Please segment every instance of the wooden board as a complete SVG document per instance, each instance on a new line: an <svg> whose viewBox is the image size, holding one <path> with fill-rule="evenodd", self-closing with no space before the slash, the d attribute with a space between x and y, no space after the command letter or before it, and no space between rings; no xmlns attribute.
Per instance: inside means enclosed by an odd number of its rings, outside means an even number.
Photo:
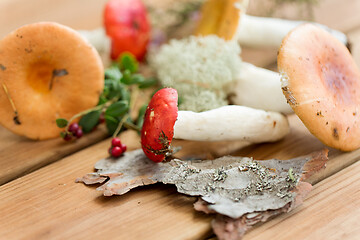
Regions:
<svg viewBox="0 0 360 240"><path fill-rule="evenodd" d="M99 159L107 156L106 150L110 142L106 140L25 176L17 179L0 187L0 234L4 239L85 239L105 238L112 239L200 239L211 235L210 223L211 217L194 211L192 205L196 198L177 194L174 187L157 184L153 186L142 187L122 196L104 197L93 187L89 187L79 183L73 183L76 178L93 171L93 165ZM252 146L251 152L258 153L258 156L265 159L275 157L285 159L316 150L323 149L323 145L309 134L296 117L291 118L292 132L285 140L275 143ZM328 169L333 167L330 163L335 161L339 164L349 164L359 158L360 151L355 151L353 155L341 155L341 159L336 158L340 153L331 149ZM349 181L331 188L332 182L324 187L320 184L319 190L311 195L310 202L328 203L320 192L325 189L331 193L346 185ZM121 137L130 149L139 147L139 139L135 132L125 132ZM342 174L338 179L335 174L331 182L342 181L343 177L357 175L360 165L356 164L348 169L356 168L350 175ZM347 201L337 201L336 209L347 208ZM198 149L193 146L185 146L187 151L192 150L198 154ZM288 232L290 228L284 224L282 229L276 229L280 232ZM327 176L320 174L315 181L318 181ZM322 226L324 234L328 226ZM342 192L347 190L339 190L339 197ZM352 189L356 191L358 183ZM306 219L313 219L308 214ZM333 215L333 219L337 219L337 215ZM305 232L312 236L310 231ZM284 143L288 146L284 149ZM328 207L330 212L332 207Z"/></svg>
<svg viewBox="0 0 360 240"><path fill-rule="evenodd" d="M320 182L314 186L314 188L302 205L290 213L284 214L250 231L243 240L277 239L278 240L299 239L325 239L329 240L342 239L359 239L360 235L360 226L359 222L360 218L360 175L358 174L360 170L360 161L351 166Z"/></svg>
<svg viewBox="0 0 360 240"><path fill-rule="evenodd" d="M102 25L102 12L101 10L106 0L80 0L76 1L64 0L55 0L50 2L46 0L36 0L36 5L34 1L14 0L0 0L0 21L8 23L2 26L0 30L0 37L5 36L9 32L22 25L38 21L55 21L67 25L76 29L93 29ZM0 163L4 170L0 172L0 185L15 178L58 160L78 150L104 139L105 134L100 132L88 137L74 145L64 144L60 139L41 142L34 142L14 135L0 127ZM354 28L360 24L360 20L357 13L357 2L353 0L340 1L328 0L322 0L319 5L315 5L315 19L320 22L324 23L341 30L347 31ZM272 49L260 50L248 49L244 49L242 56L243 59L259 66L267 66L276 60L276 50ZM255 5L259 4L259 0L253 0L250 5L249 12L256 13ZM336 18L328 18L329 12L335 12L335 16L347 16L340 21ZM358 45L354 43L355 55L360 54ZM289 12L294 12L294 9L285 9ZM86 11L82 11L84 6L86 6ZM350 38L356 43L356 38Z"/></svg>
<svg viewBox="0 0 360 240"><path fill-rule="evenodd" d="M9 182L0 187L0 239L158 239L204 239L211 236L210 217L194 211L192 205L196 199L177 194L175 188L158 184L137 189L123 196L105 198L95 188L73 183L76 178L93 171L93 165L99 159L108 155L109 139L93 145L105 138L104 131L98 131L74 144L68 144L58 139L41 142L36 142L16 136L0 127L0 183ZM330 160L326 169L313 176L310 181L316 184L314 190L302 206L291 213L282 215L265 224L258 226L244 238L249 239L356 239L359 235L358 219L360 218L359 187L359 167L360 150L344 153L330 149ZM101 25L101 10L105 0L56 0L52 1L42 0L31 1L17 0L0 0L0 20L4 23L0 31L0 38L18 26L28 23L43 20L57 21L77 29L82 28L91 29ZM276 143L267 143L250 146L240 150L238 143L224 144L175 141L176 144L185 146L182 154L205 157L213 157L232 152L237 155L249 156L261 159L272 158L287 159L321 149L325 146L309 133L296 116L290 116L291 133L284 139ZM360 66L360 29L359 0L321 0L314 13L317 21L346 32L353 42L353 55ZM243 59L260 66L266 66L274 62L276 55L275 50L250 50L243 51ZM130 149L139 147L139 137L130 131L121 136ZM295 8L284 9L290 14Z"/></svg>
<svg viewBox="0 0 360 240"><path fill-rule="evenodd" d="M107 137L107 133L105 128L100 128L94 132L86 135L82 138L75 142L66 142L59 137L55 139L43 141L35 141L14 134L0 126L0 164L1 168L0 175L0 185L37 169L60 159L93 144L98 142Z"/></svg>

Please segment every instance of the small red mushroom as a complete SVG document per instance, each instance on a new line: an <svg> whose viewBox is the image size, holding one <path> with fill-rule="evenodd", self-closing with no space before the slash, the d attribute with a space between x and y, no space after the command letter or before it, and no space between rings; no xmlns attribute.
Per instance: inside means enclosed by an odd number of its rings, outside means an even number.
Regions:
<svg viewBox="0 0 360 240"><path fill-rule="evenodd" d="M150 159L155 162L160 162L164 160L167 156L171 155L172 151L170 147L171 143L174 133L174 127L178 114L178 109L177 105L178 99L178 95L176 90L171 88L163 88L155 93L150 102L148 106L144 117L144 121L141 133L141 142L143 150L146 156Z"/></svg>
<svg viewBox="0 0 360 240"><path fill-rule="evenodd" d="M178 95L176 90L171 88L164 88L155 93L148 106L145 114L143 126L141 134L141 142L144 153L150 159L155 162L161 162L173 152L170 146L173 138L197 141L215 141L238 140L243 140L245 145L262 142L277 141L286 135L289 131L289 126L286 117L279 113L260 110L242 106L225 106L208 111L198 113L190 111L178 111L177 105L178 99Z"/></svg>

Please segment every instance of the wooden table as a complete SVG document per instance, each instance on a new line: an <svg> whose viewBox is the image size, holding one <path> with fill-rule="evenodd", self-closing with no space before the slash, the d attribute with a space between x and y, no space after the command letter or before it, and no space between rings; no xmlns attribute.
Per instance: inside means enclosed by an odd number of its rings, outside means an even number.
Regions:
<svg viewBox="0 0 360 240"><path fill-rule="evenodd" d="M101 128L74 144L65 143L60 139L38 142L25 139L0 128L0 239L206 239L212 236L210 224L212 217L195 211L192 205L196 199L178 194L173 186L156 185L139 188L123 196L104 197L92 187L88 187L74 182L76 178L93 171L94 163L107 155L107 149L110 141L106 137L105 130ZM360 239L360 161L360 150L344 153L330 148L329 161L326 169L313 176L310 181L315 184L313 190L302 205L290 213L284 214L256 227L247 234L244 239ZM40 0L33 1L17 0L0 0L0 20L3 24L0 30L0 37L22 24L43 20L56 21L76 28L91 29L101 25L101 10L105 0L58 0L54 1ZM259 159L274 158L285 159L306 154L324 147L317 139L310 134L295 115L289 117L292 131L286 138L276 143L256 145L232 152L236 155L251 156ZM314 10L316 21L346 32L353 44L353 56L360 67L360 0L321 0ZM260 66L271 66L275 62L276 50L263 50L243 49L243 58ZM211 154L216 155L220 152L211 150L204 144L198 144L194 149L194 144L178 141L186 149L201 155ZM125 132L121 137L131 150L139 147L139 138L134 132ZM237 148L235 143L229 148L221 151L232 151ZM256 3L249 8L254 10Z"/></svg>

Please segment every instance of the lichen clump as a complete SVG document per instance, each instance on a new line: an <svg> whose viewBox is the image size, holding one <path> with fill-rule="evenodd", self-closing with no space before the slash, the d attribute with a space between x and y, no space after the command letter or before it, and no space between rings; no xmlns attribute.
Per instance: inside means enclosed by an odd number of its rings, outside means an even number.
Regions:
<svg viewBox="0 0 360 240"><path fill-rule="evenodd" d="M217 108L228 104L225 91L226 85L232 82L238 74L239 68L241 61L240 54L241 50L238 44L232 41L226 41L216 36L211 36L201 37L189 36L191 37L179 40L173 40L168 44L164 45L152 58L151 63L156 70L159 78L163 86L170 87L177 89L181 100L179 107L182 110L189 110L199 112Z"/></svg>

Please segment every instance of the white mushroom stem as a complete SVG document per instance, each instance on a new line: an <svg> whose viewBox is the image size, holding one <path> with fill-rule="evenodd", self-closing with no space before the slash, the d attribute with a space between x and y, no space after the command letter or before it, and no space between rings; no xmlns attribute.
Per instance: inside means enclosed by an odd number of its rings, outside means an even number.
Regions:
<svg viewBox="0 0 360 240"><path fill-rule="evenodd" d="M260 68L246 62L242 62L238 77L235 80L229 87L229 93L231 104L242 105L263 110L280 112L288 114L293 112L291 108L287 103L286 99L282 93L280 77L279 73L274 72L263 68Z"/></svg>
<svg viewBox="0 0 360 240"><path fill-rule="evenodd" d="M297 26L301 24L305 23L305 21L295 21L282 19L261 17L250 16L242 13L238 27L237 33L234 38L238 40L242 46L258 47L262 46L269 47L274 47L278 48L280 45L282 40L286 35L289 32ZM345 45L348 43L347 38L345 34L339 31L331 29L324 25L316 23L315 24L326 30L339 40Z"/></svg>
<svg viewBox="0 0 360 240"><path fill-rule="evenodd" d="M177 120L174 127L174 138L187 140L204 141L215 141L238 140L255 143L276 141L284 137L289 131L289 125L286 117L280 113L274 112L269 112L242 106L230 105L207 111L198 113L190 111L179 111Z"/></svg>

